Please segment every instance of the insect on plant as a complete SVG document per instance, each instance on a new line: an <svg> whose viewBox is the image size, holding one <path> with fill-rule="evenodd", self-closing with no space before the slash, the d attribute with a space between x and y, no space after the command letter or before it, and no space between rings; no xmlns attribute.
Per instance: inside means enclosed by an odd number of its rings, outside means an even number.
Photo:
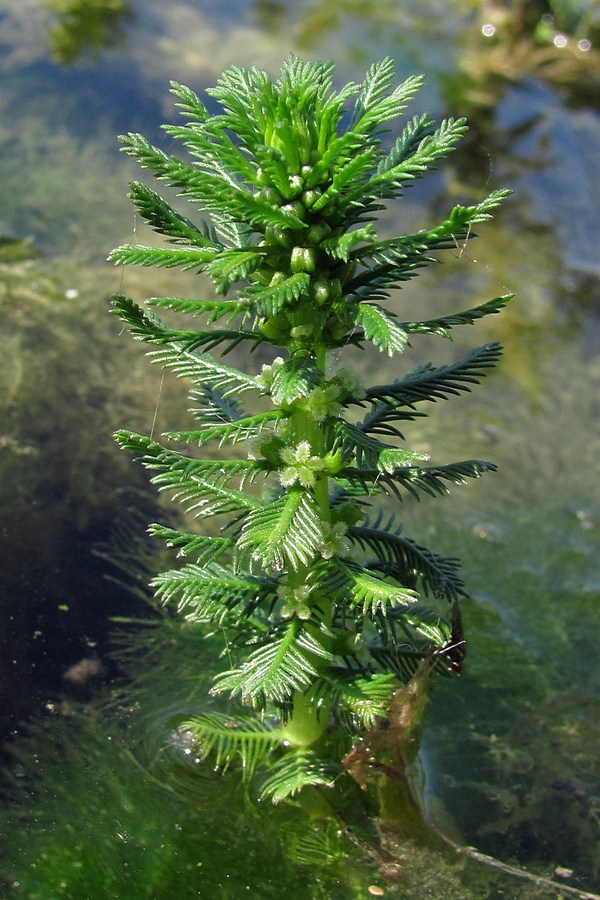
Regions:
<svg viewBox="0 0 600 900"><path fill-rule="evenodd" d="M176 188L193 209L190 219L140 181L130 186L137 213L166 240L160 246L124 245L110 253L113 263L201 271L213 281L215 292L206 297L156 296L142 309L122 293L114 297L114 309L137 339L152 345L151 360L190 382L193 420L184 430L164 434L162 442L123 429L116 435L121 447L137 454L159 485L201 522L198 529L152 524L151 532L178 550L185 562L153 579L156 601L177 612L187 627L222 636L224 669L217 674L210 692L225 704L174 723L218 768L239 763L247 780L261 774L258 792L276 802L311 784L329 784L360 734L378 729L399 692L423 671L459 669L464 647L458 624L458 600L465 594L456 559L435 552L408 537L388 500L445 494L448 487L495 469L491 463L475 459L430 465L427 456L406 446L404 432L430 403L469 391L499 359L500 345L490 342L447 365L424 364L387 383L364 385L355 368L331 368L331 359L371 344L390 357L400 357L410 340L422 334L450 337L452 329L498 312L511 297L506 294L466 310L421 321L403 320L395 291L446 250L474 237L472 226L485 221L510 191L495 191L474 206L454 206L440 225L390 238L376 232L377 213L451 152L467 128L463 119L447 119L437 126L426 113L407 120L394 140L387 135L423 82L417 75L395 87L392 59L373 63L362 82L333 90L334 64L287 58L276 81L260 69L228 68L208 94L220 107L214 115L189 87L171 84L184 124L164 126L168 137L187 148L187 160L165 153L138 134L122 136L123 149L157 178ZM160 310L181 314L191 324L176 329L159 318ZM269 361L260 367L256 356L239 352L261 346ZM216 528L204 533L204 521L214 517ZM236 367L225 360L235 350Z"/></svg>

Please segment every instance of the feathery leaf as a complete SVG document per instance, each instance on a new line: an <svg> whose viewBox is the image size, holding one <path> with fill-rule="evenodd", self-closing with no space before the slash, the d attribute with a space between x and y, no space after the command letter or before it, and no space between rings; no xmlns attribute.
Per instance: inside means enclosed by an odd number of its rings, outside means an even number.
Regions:
<svg viewBox="0 0 600 900"><path fill-rule="evenodd" d="M393 694L399 685L396 676L390 673L373 673L363 677L348 669L333 669L320 676L312 693L313 702L317 704L321 702L330 704L342 717L349 719L351 727L356 730L364 730L372 728L384 717Z"/></svg>
<svg viewBox="0 0 600 900"><path fill-rule="evenodd" d="M381 61L374 63L369 69L365 77L360 95L357 100L352 122L350 127L352 131L364 134L371 134L380 130L383 124L401 114L406 107L408 103L423 85L424 81L423 76L411 76L388 95L388 91L393 77L393 60L389 57Z"/></svg>
<svg viewBox="0 0 600 900"><path fill-rule="evenodd" d="M268 699L282 704L288 702L296 691L302 691L309 686L317 675L316 663L318 659L329 659L333 658L304 627L298 618L293 618L285 626L280 635L271 634L268 643L250 653L239 669L231 670L218 675L211 692L215 694L230 692L231 697L240 694L242 701L249 701L261 708Z"/></svg>
<svg viewBox="0 0 600 900"><path fill-rule="evenodd" d="M402 535L399 528L394 529L394 516L389 517L386 523L382 525L383 514L379 513L372 525L366 520L364 524L352 526L348 531L348 538L364 550L368 549L374 553L384 572L396 571L403 582L437 598L445 599L450 603L465 595L464 583L458 574L459 563L456 558L437 554L426 547Z"/></svg>
<svg viewBox="0 0 600 900"><path fill-rule="evenodd" d="M199 227L173 209L166 201L144 184L140 182L131 182L130 187L130 196L139 212L152 228L161 234L170 237L173 242L189 244L218 250L220 246L213 228L203 222Z"/></svg>
<svg viewBox="0 0 600 900"><path fill-rule="evenodd" d="M359 566L348 562L338 561L340 567L345 576L347 583L347 590L351 593L347 601L352 610L362 606L362 615L374 617L379 612L385 617L389 609L406 608L415 604L419 598L418 594L414 591L390 580L387 581Z"/></svg>
<svg viewBox="0 0 600 900"><path fill-rule="evenodd" d="M404 378L387 385L377 385L366 389L366 400L385 400L396 409L404 405L412 407L414 403L424 400L434 401L438 399L444 399L449 395L457 395L462 392L470 392L470 384L477 384L486 371L495 365L502 351L501 345L495 341L476 348L465 357L453 363L435 368L429 363L419 367Z"/></svg>
<svg viewBox="0 0 600 900"><path fill-rule="evenodd" d="M357 306L355 323L363 329L365 339L370 340L380 351L384 351L391 357L396 353L401 353L405 349L408 339L406 330L396 322L395 316L375 303L365 304Z"/></svg>
<svg viewBox="0 0 600 900"><path fill-rule="evenodd" d="M250 779L258 767L266 762L271 751L282 743L282 732L274 728L268 723L254 717L226 714L213 712L185 719L177 725L177 732L191 739L197 746L202 758L213 757L216 768L227 769L235 759L239 758L245 780Z"/></svg>
<svg viewBox="0 0 600 900"><path fill-rule="evenodd" d="M261 798L270 799L275 804L294 796L306 786L318 786L331 787L337 770L331 763L327 763L320 759L311 751L302 751L293 749L288 752L269 766L269 775L262 783L260 791Z"/></svg>
<svg viewBox="0 0 600 900"><path fill-rule="evenodd" d="M476 478L489 471L496 471L496 466L492 463L479 460L466 460L442 466L428 467L400 467L390 472L383 472L379 469L362 469L347 467L340 473L349 483L362 487L366 496L379 492L391 494L402 500L401 488L418 500L420 491L432 496L449 494L448 484L465 484L467 478Z"/></svg>
<svg viewBox="0 0 600 900"><path fill-rule="evenodd" d="M182 532L181 530L159 524L151 524L148 528L149 533L155 537L166 541L167 546L178 549L178 556L194 557L197 565L205 566L215 561L225 554L230 552L236 543L232 537L209 536L190 532Z"/></svg>
<svg viewBox="0 0 600 900"><path fill-rule="evenodd" d="M472 324L477 320L486 316L500 312L515 294L509 293L492 299L480 305L456 314L436 318L419 322L406 322L400 323L406 332L413 333L436 334L451 339L450 331L453 327L468 324Z"/></svg>
<svg viewBox="0 0 600 900"><path fill-rule="evenodd" d="M239 299L203 300L190 299L175 297L151 297L146 300L147 305L158 307L188 314L197 317L207 313L207 320L210 324L224 317L231 323L238 315L242 315L242 324L249 317L249 303Z"/></svg>
<svg viewBox="0 0 600 900"><path fill-rule="evenodd" d="M257 576L235 574L223 566L214 563L206 565L188 564L178 569L169 570L160 574L153 579L152 583L157 599L164 605L174 605L178 612L183 612L187 621L202 623L220 622L224 614L233 609L241 606L252 609L268 599L273 594L274 584L271 580Z"/></svg>
<svg viewBox="0 0 600 900"><path fill-rule="evenodd" d="M308 491L298 488L293 488L273 502L251 511L247 516L238 541L238 550L248 551L253 559L260 561L266 571L275 572L283 571L288 567L295 571L303 565L308 565L316 555L324 540L323 524L320 518L319 509L313 497Z"/></svg>
<svg viewBox="0 0 600 900"><path fill-rule="evenodd" d="M286 419L289 415L284 411L278 409L252 416L248 416L232 422L226 422L222 424L208 425L199 430L177 431L166 432L164 436L173 441L189 443L197 443L200 447L213 440L218 441L220 446L227 442L234 444L247 441L259 436L263 429Z"/></svg>
<svg viewBox="0 0 600 900"><path fill-rule="evenodd" d="M218 250L210 247L201 249L187 248L159 248L150 246L125 244L112 251L107 259L117 265L133 264L145 267L154 266L168 268L181 267L183 271L194 268L202 269L205 264L214 258Z"/></svg>
<svg viewBox="0 0 600 900"><path fill-rule="evenodd" d="M291 304L303 294L307 292L311 277L305 273L296 273L287 278L267 286L259 285L253 285L239 292L238 297L252 306L258 316L272 316L276 314L286 306Z"/></svg>
<svg viewBox="0 0 600 900"><path fill-rule="evenodd" d="M313 389L319 384L323 373L318 369L314 356L308 351L300 350L293 354L276 370L271 387L271 396L274 402L281 406L288 406L294 401L308 396Z"/></svg>
<svg viewBox="0 0 600 900"><path fill-rule="evenodd" d="M222 252L205 266L204 272L213 279L221 293L227 293L232 283L241 279L245 279L263 263L264 253L255 248L250 250L234 249Z"/></svg>

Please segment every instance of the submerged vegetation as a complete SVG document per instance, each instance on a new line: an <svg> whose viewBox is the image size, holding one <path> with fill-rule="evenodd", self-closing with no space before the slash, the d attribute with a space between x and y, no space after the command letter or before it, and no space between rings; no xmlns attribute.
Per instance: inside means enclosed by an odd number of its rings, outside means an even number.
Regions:
<svg viewBox="0 0 600 900"><path fill-rule="evenodd" d="M145 311L124 294L114 297L114 309L137 339L153 345L152 361L191 381L194 426L165 434L168 445L124 429L116 435L122 447L138 454L158 485L204 523L216 520L214 531L185 530L155 523L150 531L176 549L186 562L155 577L156 600L179 614L190 628L219 636L225 665L213 682L210 695L241 700L240 712L213 710L173 721L172 727L220 769L239 762L246 778L263 769L262 796L278 801L310 784L331 784L343 758L349 772L364 786L369 770L383 767L384 741L378 727L385 718L395 735L417 720L430 673L459 669L464 652L458 604L465 592L456 561L407 537L398 515L373 499L436 496L496 467L485 460L437 461L406 445L404 434L430 403L469 391L499 359L500 345L490 342L448 365L423 364L390 383L364 385L355 352L370 344L395 359L421 334L450 338L453 329L499 311L511 295L433 318L407 320L386 304L393 292L448 250L468 240L509 192L496 190L475 206L456 206L434 227L386 239L375 230L376 214L452 151L467 128L462 118L435 124L427 113L408 120L393 143L384 137L423 83L415 76L394 88L392 59L371 65L363 82L333 91L333 63L305 62L290 55L275 82L264 71L229 67L208 95L222 107L215 115L187 86L172 84L185 124L165 127L168 136L188 148L191 162L167 154L136 133L122 137L125 152L211 217L193 222L141 181L131 184L131 196L139 213L167 242L161 246L123 245L111 253L113 263L202 271L215 283L215 297L154 296ZM205 320L201 328L174 328L156 314L163 310ZM241 347L257 352L235 368L222 358ZM197 445L201 454L185 453L181 445Z"/></svg>

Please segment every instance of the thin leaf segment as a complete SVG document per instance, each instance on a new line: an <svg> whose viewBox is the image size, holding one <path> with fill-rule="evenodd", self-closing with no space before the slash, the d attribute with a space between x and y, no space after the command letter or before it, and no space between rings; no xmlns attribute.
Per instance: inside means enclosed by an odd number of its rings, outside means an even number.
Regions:
<svg viewBox="0 0 600 900"><path fill-rule="evenodd" d="M435 368L429 363L388 384L365 387L352 371L328 369L329 352L369 342L391 358L400 355L413 334L450 335L450 330L501 310L509 294L457 313L410 323L385 304L393 290L437 258L432 255L473 237L472 225L487 220L509 191L494 191L477 205L454 207L439 226L390 239L379 237L373 223L379 210L453 150L467 127L462 119L435 124L427 115L407 121L394 142L385 137L423 82L415 76L396 87L390 58L371 65L363 82L333 90L333 65L288 57L276 82L259 69L228 68L209 94L221 107L214 116L190 88L171 84L186 124L166 127L167 134L187 148L187 161L167 154L136 133L122 137L124 151L209 217L207 221L188 219L142 182L131 185L131 196L141 216L166 240L162 246L124 244L111 253L113 263L179 268L203 273L215 286L208 297L151 297L145 310L124 295L114 296L114 308L136 339L152 345L151 360L190 382L196 427L164 435L166 440L203 448L200 456L125 430L116 435L122 447L137 453L157 484L201 521L216 517L218 537L155 524L151 531L178 549L186 564L156 576L156 599L174 608L188 621L225 635L230 667L215 679L213 693L233 695L272 718L198 716L180 725L222 767L237 758L249 776L261 761L280 757L284 746L297 747L298 759L275 765L263 791L276 801L308 784L324 784L329 776L311 748L322 746L331 722L345 722L353 730L373 727L385 714L393 694L425 659L440 661L451 634L451 609L464 591L456 559L439 555L405 537L393 517L367 515L374 497L435 495L495 467L481 460L436 464L405 446L398 425L424 414L415 406L469 391L496 361L501 347L488 343L455 363ZM265 344L270 362L244 370L222 359L241 344L253 349ZM175 330L156 314L162 309L205 323ZM363 421L356 423L356 406L365 409ZM208 459L205 447L222 448Z"/></svg>

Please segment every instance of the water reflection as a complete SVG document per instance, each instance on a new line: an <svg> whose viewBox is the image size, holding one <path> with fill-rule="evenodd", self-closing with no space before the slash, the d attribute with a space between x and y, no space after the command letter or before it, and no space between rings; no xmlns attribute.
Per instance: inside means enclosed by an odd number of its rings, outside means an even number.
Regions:
<svg viewBox="0 0 600 900"><path fill-rule="evenodd" d="M600 77L600 4L595 0L572 2L568 0L539 0L508 3L503 0L472 4L476 9L473 25L464 31L458 72L448 74L447 97L453 105L461 103L475 111L482 112L497 106L505 86L520 83L530 76L559 89L570 102L597 106Z"/></svg>
<svg viewBox="0 0 600 900"><path fill-rule="evenodd" d="M52 13L54 20L48 31L49 46L53 58L62 65L70 65L89 52L98 58L104 48L118 46L125 41L125 25L135 17L129 0L46 0L44 6Z"/></svg>

